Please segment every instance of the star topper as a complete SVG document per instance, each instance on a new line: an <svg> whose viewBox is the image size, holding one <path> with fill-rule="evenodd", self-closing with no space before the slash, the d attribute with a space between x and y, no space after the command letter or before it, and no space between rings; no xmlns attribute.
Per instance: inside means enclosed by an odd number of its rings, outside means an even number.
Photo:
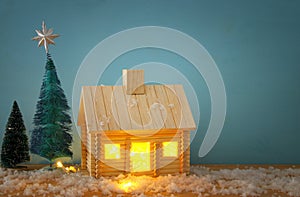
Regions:
<svg viewBox="0 0 300 197"><path fill-rule="evenodd" d="M35 30L38 36L33 37L32 40L34 40L39 41L38 46L39 47L43 45L44 45L46 53L48 54L48 44L52 44L55 45L55 42L52 40L58 37L60 36L57 34L52 34L53 32L53 28L47 29L44 20L42 23L42 30Z"/></svg>

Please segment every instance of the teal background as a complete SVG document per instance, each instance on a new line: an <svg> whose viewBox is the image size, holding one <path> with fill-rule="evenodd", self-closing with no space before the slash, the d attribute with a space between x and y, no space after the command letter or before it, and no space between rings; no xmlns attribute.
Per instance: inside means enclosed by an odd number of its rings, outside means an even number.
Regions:
<svg viewBox="0 0 300 197"><path fill-rule="evenodd" d="M191 163L233 163L300 164L300 76L300 1L296 0L282 1L270 0L236 1L232 0L224 1L213 0L209 1L182 1L160 0L152 1L138 0L134 1L82 0L51 1L35 0L0 0L0 139L2 139L13 100L17 100L24 117L27 130L32 128L32 121L43 76L46 59L44 49L36 47L37 43L30 40L35 34L34 29L41 29L41 21L45 20L47 27L54 27L54 32L62 35L56 40L56 46L50 46L50 50L66 95L71 107L73 83L79 66L89 51L103 39L122 30L140 26L163 26L179 30L191 36L203 45L215 60L222 75L227 92L227 113L224 127L216 146L203 158L198 158L198 151L208 126L210 117L210 99L207 87L201 75L197 73L191 64L178 55L162 50L149 48L132 51L117 58L108 68L98 83L113 84L120 77L122 68L150 61L160 62L171 65L189 78L198 96L201 113L201 118L196 136L191 146ZM74 126L75 141L74 145L75 161L80 159L80 149L79 140ZM166 73L166 78L173 78Z"/></svg>

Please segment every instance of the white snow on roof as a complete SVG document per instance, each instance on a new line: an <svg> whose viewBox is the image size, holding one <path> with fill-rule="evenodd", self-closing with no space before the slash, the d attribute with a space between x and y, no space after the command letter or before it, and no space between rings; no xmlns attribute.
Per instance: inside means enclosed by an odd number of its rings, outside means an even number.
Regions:
<svg viewBox="0 0 300 197"><path fill-rule="evenodd" d="M268 168L231 169L213 170L205 167L195 166L191 166L191 175L172 175L155 177L143 176L128 176L120 175L117 177L104 178L102 177L98 179L81 174L80 172L72 174L65 174L62 170L47 171L43 170L25 171L7 170L0 168L0 195L25 196L31 196L34 194L38 196L82 196L88 192L100 192L104 195L111 195L115 192L119 197L126 192L136 196L147 196L146 193L152 193L158 196L164 196L161 194L166 194L170 195L183 192L190 192L199 194L199 196L220 195L225 194L229 195L250 196L261 196L271 190L285 193L290 196L300 196L300 169L277 169L272 167Z"/></svg>

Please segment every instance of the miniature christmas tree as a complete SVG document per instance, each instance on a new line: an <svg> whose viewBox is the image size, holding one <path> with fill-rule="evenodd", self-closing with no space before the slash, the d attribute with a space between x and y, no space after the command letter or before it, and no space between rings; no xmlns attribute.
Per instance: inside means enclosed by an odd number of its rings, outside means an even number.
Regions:
<svg viewBox="0 0 300 197"><path fill-rule="evenodd" d="M56 69L52 59L48 51L48 44L54 44L53 38L58 37L58 35L52 33L52 29L47 30L43 21L43 31L37 31L38 35L34 40L39 40L39 46L44 44L47 55L47 61L45 69L46 69L42 85L41 87L39 99L36 106L36 112L34 116L34 128L31 133L30 147L30 151L35 154L39 155L51 161L54 159L61 157L72 157L71 147L72 141L71 129L72 125L71 118L69 114L70 107L68 105L67 100L56 72Z"/></svg>
<svg viewBox="0 0 300 197"><path fill-rule="evenodd" d="M16 101L14 101L11 113L7 122L5 135L3 141L1 153L1 162L3 167L15 167L17 163L18 164L22 162L29 161L30 159L29 153L28 138L26 134L26 130L22 117L20 110Z"/></svg>

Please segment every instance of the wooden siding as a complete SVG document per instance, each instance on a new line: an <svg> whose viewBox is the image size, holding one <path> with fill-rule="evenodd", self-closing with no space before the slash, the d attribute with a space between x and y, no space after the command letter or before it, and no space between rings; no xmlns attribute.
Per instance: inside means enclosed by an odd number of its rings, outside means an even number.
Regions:
<svg viewBox="0 0 300 197"><path fill-rule="evenodd" d="M145 175L156 176L165 174L184 173L189 173L189 132L180 130L180 131L175 132L171 130L163 130L165 131L160 131L151 136L145 137L140 137L132 135L122 131L114 132L88 133L86 143L86 153L82 155L86 168L90 175L95 177L106 176L111 176L129 173L136 175ZM151 170L146 172L130 172L131 169L130 152L132 142L150 142L150 166ZM110 143L120 144L120 159L105 159L104 145ZM162 142L174 141L178 142L178 157L163 157L163 149Z"/></svg>
<svg viewBox="0 0 300 197"><path fill-rule="evenodd" d="M87 166L87 136L86 125L81 125L81 169L86 170Z"/></svg>

